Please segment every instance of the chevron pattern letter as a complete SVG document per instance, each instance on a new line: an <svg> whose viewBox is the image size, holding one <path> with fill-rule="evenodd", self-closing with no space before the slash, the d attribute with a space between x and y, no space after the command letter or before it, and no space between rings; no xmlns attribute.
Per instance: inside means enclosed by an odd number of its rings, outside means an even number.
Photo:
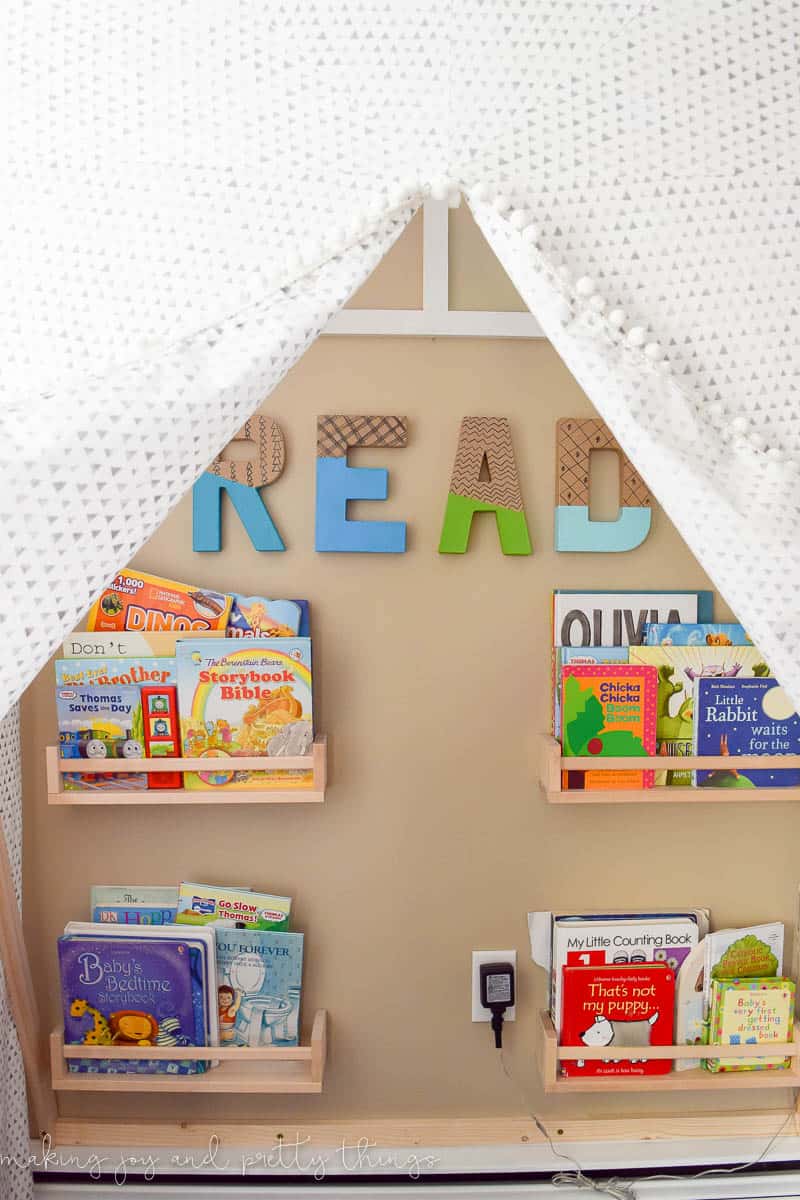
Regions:
<svg viewBox="0 0 800 1200"><path fill-rule="evenodd" d="M532 549L517 472L509 421L502 417L465 417L462 421L439 548L439 553L465 553L468 547L472 518L476 512L489 511L495 514L502 552L511 555L531 555ZM480 479L484 463L486 467L486 478Z"/></svg>

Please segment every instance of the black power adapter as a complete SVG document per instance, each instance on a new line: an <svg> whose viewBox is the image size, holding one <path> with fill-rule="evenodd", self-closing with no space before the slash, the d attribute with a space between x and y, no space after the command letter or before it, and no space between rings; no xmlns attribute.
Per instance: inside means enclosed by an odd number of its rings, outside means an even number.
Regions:
<svg viewBox="0 0 800 1200"><path fill-rule="evenodd" d="M491 1026L494 1032L495 1048L502 1049L502 1030L505 1011L515 1003L515 976L514 967L510 962L498 963L483 963L479 965L479 985L481 1006L492 1011Z"/></svg>

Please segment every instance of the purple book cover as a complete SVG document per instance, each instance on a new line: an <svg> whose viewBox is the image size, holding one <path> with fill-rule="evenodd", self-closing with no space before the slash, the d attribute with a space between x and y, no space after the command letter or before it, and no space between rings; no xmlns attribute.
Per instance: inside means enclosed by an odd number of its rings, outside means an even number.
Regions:
<svg viewBox="0 0 800 1200"><path fill-rule="evenodd" d="M177 1046L197 1044L190 948L184 941L170 943L63 936L58 942L62 992L65 1044L117 1047L127 1045ZM192 1073L205 1068L197 1063L176 1060L118 1059L70 1059L70 1069L78 1071L160 1073Z"/></svg>

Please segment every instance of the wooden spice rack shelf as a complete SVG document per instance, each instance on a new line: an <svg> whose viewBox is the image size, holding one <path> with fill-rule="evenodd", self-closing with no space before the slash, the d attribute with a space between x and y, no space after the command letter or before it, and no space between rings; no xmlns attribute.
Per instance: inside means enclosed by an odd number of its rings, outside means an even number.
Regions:
<svg viewBox="0 0 800 1200"><path fill-rule="evenodd" d="M562 790L562 771L643 770L701 770L789 768L800 769L800 755L683 756L603 757L563 757L561 743L549 735L541 735L539 753L539 780L549 804L674 803L759 803L765 801L800 801L800 787L747 788L658 786L644 789Z"/></svg>
<svg viewBox="0 0 800 1200"><path fill-rule="evenodd" d="M161 1047L64 1045L62 1029L54 1030L50 1036L50 1059L53 1091L273 1094L319 1094L323 1089L327 1044L327 1013L320 1009L315 1015L309 1044L292 1047L267 1046L253 1047ZM68 1059L87 1059L212 1060L220 1064L194 1075L160 1074L72 1072L68 1070Z"/></svg>
<svg viewBox="0 0 800 1200"><path fill-rule="evenodd" d="M60 758L57 746L46 747L46 765L48 805L100 805L129 804L148 805L181 804L187 805L320 803L324 801L327 781L327 735L319 735L314 740L311 755L278 757L235 756L207 758L89 759ZM249 791L235 791L222 788L207 791L195 790L142 789L123 791L64 791L62 775L69 773L85 775L130 772L158 773L162 772L226 770L248 770L271 771L292 769L312 771L311 787L256 789Z"/></svg>
<svg viewBox="0 0 800 1200"><path fill-rule="evenodd" d="M682 1045L634 1047L613 1046L613 1058L686 1059L761 1057L789 1056L795 1061L787 1068L713 1073L701 1066L662 1075L563 1077L559 1071L559 1062L567 1061L608 1059L612 1054L610 1047L559 1046L555 1028L549 1013L541 1011L537 1040L537 1056L544 1092L560 1094L583 1092L642 1092L738 1090L772 1088L800 1088L800 1070L797 1060L800 1055L800 1026L796 1024L793 1042L770 1045L714 1046Z"/></svg>

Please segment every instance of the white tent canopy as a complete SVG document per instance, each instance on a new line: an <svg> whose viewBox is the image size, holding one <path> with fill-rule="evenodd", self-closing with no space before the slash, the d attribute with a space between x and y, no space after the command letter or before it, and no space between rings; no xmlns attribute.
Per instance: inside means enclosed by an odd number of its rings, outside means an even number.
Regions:
<svg viewBox="0 0 800 1200"><path fill-rule="evenodd" d="M523 298L697 556L797 700L800 695L800 542L798 538L798 227L800 195L796 158L800 5L792 0L311 0L286 3L89 0L76 4L11 0L5 9L4 264L0 274L3 406L0 588L5 651L0 676L0 710L6 711L101 587L125 563L380 259L425 196L462 194Z"/></svg>

